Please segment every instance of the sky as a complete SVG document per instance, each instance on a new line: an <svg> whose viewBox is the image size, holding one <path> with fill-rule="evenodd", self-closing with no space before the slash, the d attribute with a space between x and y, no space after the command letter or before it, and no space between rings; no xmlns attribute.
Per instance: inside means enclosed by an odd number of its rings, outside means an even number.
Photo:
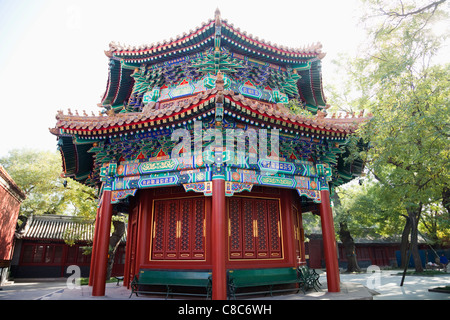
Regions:
<svg viewBox="0 0 450 320"><path fill-rule="evenodd" d="M248 33L276 44L297 48L319 42L323 45L322 51L328 53L323 60L323 80L325 84L332 69L331 61L337 58L339 53L354 52L362 34L358 27L358 0L288 0L261 0L257 1L229 0L190 1L176 0L155 1L129 0L125 1L81 0L0 0L0 157L6 156L11 149L22 148L57 151L56 138L48 130L56 125L55 117L58 110L63 110L66 114L68 109L98 113L102 109L97 106L107 86L108 59L104 52L112 41L128 45L150 44L169 39L195 28L213 18L217 7L221 12L221 17Z"/></svg>

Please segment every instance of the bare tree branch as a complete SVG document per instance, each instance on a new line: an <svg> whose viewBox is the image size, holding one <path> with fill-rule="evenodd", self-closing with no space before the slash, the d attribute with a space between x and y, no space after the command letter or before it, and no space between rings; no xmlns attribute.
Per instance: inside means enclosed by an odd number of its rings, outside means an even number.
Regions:
<svg viewBox="0 0 450 320"><path fill-rule="evenodd" d="M407 17L426 12L431 9L431 13L424 23L422 27L419 28L415 34L421 30L426 26L428 22L437 10L438 6L446 2L448 0L438 0L431 3L415 10L409 12L405 12L404 6L402 1L400 1L401 7L401 12L393 11L387 11L382 8L378 8L381 13L381 16L385 16L389 17L391 21L389 23L386 19L383 23L382 27L376 32L376 37L383 30L388 30L387 32L388 34L397 29L399 26ZM389 29L385 24L389 25L391 23L396 24Z"/></svg>
<svg viewBox="0 0 450 320"><path fill-rule="evenodd" d="M426 11L432 8L434 13L438 6L443 3L447 1L448 0L438 0L440 1L435 1L423 7L413 11L405 13L403 4L400 0L402 7L401 13L399 13L394 11L386 12L382 9L380 9L385 15L399 17L406 17L412 15L418 14Z"/></svg>

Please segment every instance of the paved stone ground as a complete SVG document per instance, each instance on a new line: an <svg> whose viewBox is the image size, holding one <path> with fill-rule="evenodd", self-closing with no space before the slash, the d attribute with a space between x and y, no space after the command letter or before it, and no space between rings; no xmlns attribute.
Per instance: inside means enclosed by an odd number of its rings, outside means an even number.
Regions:
<svg viewBox="0 0 450 320"><path fill-rule="evenodd" d="M348 283L359 283L373 290L378 293L372 297L375 300L450 300L450 294L445 293L429 292L428 289L449 285L450 285L450 273L448 274L432 276L418 276L406 275L403 286L399 286L402 278L401 271L395 270L389 271L382 271L378 273L374 273L370 274L366 273L358 274L341 274L341 282Z"/></svg>
<svg viewBox="0 0 450 320"><path fill-rule="evenodd" d="M341 274L341 293L328 293L326 289L326 275L323 271L319 271L321 275L320 280L323 289L318 292L310 291L306 293L278 295L271 297L255 297L259 300L450 300L450 294L427 291L433 288L450 284L450 274L435 276L406 276L404 285L400 288L401 277L398 271L383 271L373 274L366 273L356 274ZM0 289L0 300L165 300L162 296L134 295L130 298L130 290L122 286L122 282L118 287L115 283L108 283L106 287L106 293L104 297L91 297L92 288L88 286L83 286L69 290L65 280L48 282L9 282Z"/></svg>
<svg viewBox="0 0 450 320"><path fill-rule="evenodd" d="M0 300L33 300L40 299L46 296L51 296L57 292L62 293L67 287L65 280L61 281L38 281L16 282L8 282L4 284L1 288L0 293Z"/></svg>

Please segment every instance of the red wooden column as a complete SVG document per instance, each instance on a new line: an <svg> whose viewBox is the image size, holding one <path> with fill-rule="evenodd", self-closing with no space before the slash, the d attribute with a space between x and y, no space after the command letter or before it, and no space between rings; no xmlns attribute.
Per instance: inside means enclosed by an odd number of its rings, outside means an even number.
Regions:
<svg viewBox="0 0 450 320"><path fill-rule="evenodd" d="M113 206L111 203L111 191L105 190L102 197L103 197L100 212L100 218L98 222L99 230L96 239L95 248L96 246L95 255L91 258L96 260L94 264L94 274L92 296L105 296L106 275L110 235L112 212Z"/></svg>
<svg viewBox="0 0 450 320"><path fill-rule="evenodd" d="M89 277L89 281L88 285L91 286L93 285L93 280L95 277L95 263L96 259L94 258L96 255L96 246L98 235L99 224L99 220L100 212L101 208L98 208L97 211L95 223L94 233L92 250L91 255L90 272Z"/></svg>
<svg viewBox="0 0 450 320"><path fill-rule="evenodd" d="M322 230L323 244L326 267L327 280L328 288L328 292L340 292L340 280L337 253L335 234L334 225L330 203L330 198L328 190L321 190L321 198L320 211Z"/></svg>
<svg viewBox="0 0 450 320"><path fill-rule="evenodd" d="M136 208L139 202L134 196L130 202L130 208L128 214L127 238L126 245L124 272L123 286L128 287L130 283L131 265L132 265L131 260L131 255L133 243L132 238L133 240L133 222L136 218L137 212Z"/></svg>
<svg viewBox="0 0 450 320"><path fill-rule="evenodd" d="M152 207L152 190L144 190L147 192L143 192L140 197L140 204L138 219L137 238L137 242L135 270L135 274L139 274L139 270L141 266L147 263L149 259L149 248L151 233L149 226L151 225L150 218Z"/></svg>
<svg viewBox="0 0 450 320"><path fill-rule="evenodd" d="M287 226L291 226L291 227L280 229L280 241L282 241L282 238L289 239L293 239L290 241L284 241L284 252L287 260L296 263L296 247L294 231L295 218L293 215L292 201L293 201L292 193L290 189L280 189L280 196L280 218L285 220Z"/></svg>
<svg viewBox="0 0 450 320"><path fill-rule="evenodd" d="M225 264L226 260L226 227L225 192L225 179L214 179L212 182L213 195L212 193L212 221L211 225L212 261L212 300L227 300L226 268Z"/></svg>
<svg viewBox="0 0 450 320"><path fill-rule="evenodd" d="M304 239L303 216L303 213L301 212L301 208L299 208L299 214L298 212L299 222L299 227L300 247L300 264L302 265L306 265L305 242Z"/></svg>
<svg viewBox="0 0 450 320"><path fill-rule="evenodd" d="M130 271L130 266L131 268L130 260L131 252L130 254L131 248L131 243L130 238L132 237L128 237L126 244L125 252L125 256L124 273L123 271L124 277L123 282L123 286L128 287L130 280L130 275L129 277ZM130 211L128 215L128 220L129 222L127 226L127 235L130 235L132 231L132 224L130 223L132 219L132 212Z"/></svg>

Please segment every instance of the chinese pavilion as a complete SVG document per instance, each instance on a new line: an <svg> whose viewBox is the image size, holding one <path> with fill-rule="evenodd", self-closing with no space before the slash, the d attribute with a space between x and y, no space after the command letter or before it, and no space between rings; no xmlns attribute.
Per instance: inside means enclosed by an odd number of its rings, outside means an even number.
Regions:
<svg viewBox="0 0 450 320"><path fill-rule="evenodd" d="M230 269L295 267L305 262L302 213L312 211L321 217L327 276L328 292L340 291L336 245L329 193L335 187L350 180L362 171L361 161L344 162L348 138L365 119L362 114L343 117L329 116L322 87L321 62L325 55L318 44L300 49L294 49L270 43L242 31L220 16L216 9L215 17L194 30L163 43L126 47L112 42L105 53L109 60L108 79L98 116L58 111L56 127L50 130L57 137L65 175L85 184L99 189L100 201L97 215L90 275L93 295L102 296L105 291L105 274L113 205L125 202L129 203L129 211L124 285L128 285L141 268L211 270L213 299L225 299L227 295L226 272Z"/></svg>

